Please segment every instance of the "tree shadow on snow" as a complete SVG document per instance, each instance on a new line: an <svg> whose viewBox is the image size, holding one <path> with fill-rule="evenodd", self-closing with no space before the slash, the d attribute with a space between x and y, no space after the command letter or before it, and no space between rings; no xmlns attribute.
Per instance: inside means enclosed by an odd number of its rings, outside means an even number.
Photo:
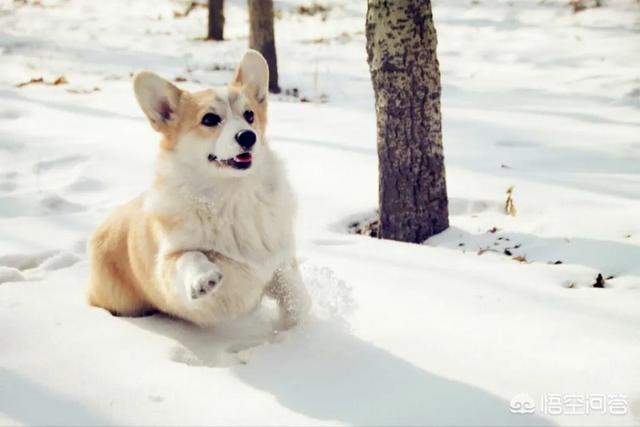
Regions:
<svg viewBox="0 0 640 427"><path fill-rule="evenodd" d="M630 243L583 238L545 237L525 233L496 231L474 234L457 227L452 227L426 241L426 245L451 249L463 252L472 252L485 251L510 256L521 256L529 262L536 262L547 264L559 263L580 265L594 269L606 276L610 275L619 276L640 273L640 267L637 262L640 258L640 246Z"/></svg>
<svg viewBox="0 0 640 427"><path fill-rule="evenodd" d="M0 414L5 414L12 420L25 425L77 425L90 426L115 425L115 421L94 413L80 403L69 400L24 377L17 373L4 368L0 367Z"/></svg>
<svg viewBox="0 0 640 427"><path fill-rule="evenodd" d="M130 321L138 326L156 333L169 336L184 347L181 356L173 361L196 366L227 367L241 380L252 387L273 395L280 405L302 415L330 423L338 422L356 425L551 425L548 420L532 415L511 414L509 410L509 402L477 387L434 375L350 333L338 322L311 318L303 325L279 334L275 340L264 312L239 322L243 326L223 326L219 328L204 329L160 315ZM230 364L230 355L244 353Z"/></svg>
<svg viewBox="0 0 640 427"><path fill-rule="evenodd" d="M310 417L330 422L341 422L354 425L550 425L549 421L534 415L511 414L508 402L479 388L432 374L340 328L316 321L292 332L285 342L265 348L247 364L233 368L237 376L248 384L271 394L285 407Z"/></svg>

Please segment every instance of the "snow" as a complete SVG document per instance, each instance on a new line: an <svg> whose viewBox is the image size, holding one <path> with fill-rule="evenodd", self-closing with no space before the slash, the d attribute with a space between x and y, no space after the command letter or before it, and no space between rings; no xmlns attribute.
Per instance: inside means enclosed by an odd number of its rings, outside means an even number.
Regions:
<svg viewBox="0 0 640 427"><path fill-rule="evenodd" d="M439 1L434 5L443 83L444 140L452 227L420 246L376 240L347 233L348 222L372 215L377 201L377 164L373 102L364 46L365 1L331 1L327 19L296 14L297 0L275 1L280 17L276 23L281 85L311 102L286 94L270 97L269 139L286 163L299 199L297 236L303 275L315 303L309 321L289 331L274 331L275 307L269 302L243 320L207 331L160 315L135 319L114 317L85 303L87 236L112 208L139 193L151 182L157 139L134 101L130 73L148 68L169 78L184 77L190 90L227 82L248 41L245 1L227 0L226 42L203 42L207 10L198 7L186 18L172 17L187 4L171 0L43 1L43 6L2 0L0 9L0 424L101 425L150 425L256 424L631 425L640 423L640 79L639 6L635 0L609 0L604 7L573 14L566 1ZM626 395L628 414L545 415L540 399L553 395ZM536 402L537 414L511 414L509 400L524 393ZM515 218L504 214L505 191L514 185ZM603 290L592 288L598 274L608 279ZM15 85L41 76L47 84ZM63 75L69 84L50 84Z"/></svg>

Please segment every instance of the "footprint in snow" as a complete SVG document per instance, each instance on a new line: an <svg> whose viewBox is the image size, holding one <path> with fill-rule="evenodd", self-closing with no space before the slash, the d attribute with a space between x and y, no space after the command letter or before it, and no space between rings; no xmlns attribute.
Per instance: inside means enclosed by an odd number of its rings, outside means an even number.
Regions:
<svg viewBox="0 0 640 427"><path fill-rule="evenodd" d="M0 151L5 151L9 153L15 153L20 151L24 148L25 144L22 142L6 136L3 136L0 141Z"/></svg>
<svg viewBox="0 0 640 427"><path fill-rule="evenodd" d="M0 196L0 217L40 216L61 213L69 213L80 212L86 210L85 206L67 200L61 196L56 194L40 195L26 194L12 195Z"/></svg>
<svg viewBox="0 0 640 427"><path fill-rule="evenodd" d="M263 340L253 339L242 341L237 340L231 343L227 340L221 339L214 344L210 342L206 348L199 348L195 351L182 347L177 346L172 349L170 353L170 360L184 365L196 367L229 367L248 363L251 358L254 349L260 347L273 341L272 337L266 335Z"/></svg>
<svg viewBox="0 0 640 427"><path fill-rule="evenodd" d="M0 173L0 179L11 180L9 179L14 179L18 176L17 172L6 172L4 173Z"/></svg>
<svg viewBox="0 0 640 427"><path fill-rule="evenodd" d="M89 157L81 155L71 155L52 159L39 161L32 165L32 177L35 188L20 188L19 182L24 183L26 175L20 175L16 172L8 172L0 173L0 217L38 216L62 213L71 213L85 211L86 207L80 204L73 202L58 194L59 189L75 192L89 192L103 189L103 184L99 181L82 176L82 171ZM4 148L10 147L11 141L0 138L0 151ZM18 188L22 190L18 195L14 193Z"/></svg>
<svg viewBox="0 0 640 427"><path fill-rule="evenodd" d="M38 173L50 171L60 169L66 169L83 164L89 160L88 156L80 155L71 155L69 156L65 156L54 159L48 160L44 160L37 162L33 165L33 169L34 173Z"/></svg>
<svg viewBox="0 0 640 427"><path fill-rule="evenodd" d="M70 186L82 179L83 172L86 168L89 157L84 155L74 155L76 154L49 159L41 160L33 164L32 170L38 191L53 191ZM82 182L79 187L83 187Z"/></svg>
<svg viewBox="0 0 640 427"><path fill-rule="evenodd" d="M16 282L28 280L38 280L42 278L49 272L71 267L81 260L80 256L73 253L62 251L45 251L40 253L30 254L9 254L0 256L0 284L8 282Z"/></svg>
<svg viewBox="0 0 640 427"><path fill-rule="evenodd" d="M156 394L152 394L148 396L148 397L150 401L156 403L160 403L164 401L166 399L161 395Z"/></svg>
<svg viewBox="0 0 640 427"><path fill-rule="evenodd" d="M183 347L176 347L171 350L170 355L170 360L182 364L189 366L199 367L207 365L196 355L191 351Z"/></svg>
<svg viewBox="0 0 640 427"><path fill-rule="evenodd" d="M0 173L0 192L12 192L17 188L16 179L18 175L16 172L8 172L4 173Z"/></svg>
<svg viewBox="0 0 640 427"><path fill-rule="evenodd" d="M102 190L106 187L103 182L95 179L83 176L79 176L78 178L66 186L66 189L71 191L78 192L92 192Z"/></svg>
<svg viewBox="0 0 640 427"><path fill-rule="evenodd" d="M24 276L20 270L15 268L11 267L0 266L0 284L7 282L18 282L26 280Z"/></svg>
<svg viewBox="0 0 640 427"><path fill-rule="evenodd" d="M17 187L16 183L15 182L7 181L0 181L0 192L10 192L14 191Z"/></svg>
<svg viewBox="0 0 640 427"><path fill-rule="evenodd" d="M81 260L78 255L68 252L60 252L55 255L43 261L37 268L38 270L45 271L53 271L62 269L70 267L74 265Z"/></svg>
<svg viewBox="0 0 640 427"><path fill-rule="evenodd" d="M61 190L75 192L90 192L100 190L104 188L103 182L84 176L84 172L91 157L83 155L69 155L56 158L39 161L33 164L32 169L38 191L42 190L55 192ZM69 204L65 203L62 210L68 212ZM78 204L72 210L78 210ZM50 206L45 203L45 207ZM54 209L58 209L57 204Z"/></svg>
<svg viewBox="0 0 640 427"><path fill-rule="evenodd" d="M58 195L53 194L43 197L40 201L40 205L46 212L44 213L68 213L84 211L85 207L79 204L71 202L65 199Z"/></svg>
<svg viewBox="0 0 640 427"><path fill-rule="evenodd" d="M28 270L36 268L46 260L61 252L57 251L44 251L33 254L9 254L0 256L0 266L13 268L22 271Z"/></svg>
<svg viewBox="0 0 640 427"><path fill-rule="evenodd" d="M20 118L22 115L22 111L15 109L10 109L6 110L0 111L0 119L5 119L14 120Z"/></svg>

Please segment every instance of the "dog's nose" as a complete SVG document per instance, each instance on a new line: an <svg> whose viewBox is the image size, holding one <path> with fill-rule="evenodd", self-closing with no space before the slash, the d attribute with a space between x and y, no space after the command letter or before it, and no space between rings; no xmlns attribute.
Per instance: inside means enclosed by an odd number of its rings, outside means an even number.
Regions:
<svg viewBox="0 0 640 427"><path fill-rule="evenodd" d="M256 135L253 131L244 129L238 132L235 136L236 140L243 149L248 150L252 148L256 141Z"/></svg>

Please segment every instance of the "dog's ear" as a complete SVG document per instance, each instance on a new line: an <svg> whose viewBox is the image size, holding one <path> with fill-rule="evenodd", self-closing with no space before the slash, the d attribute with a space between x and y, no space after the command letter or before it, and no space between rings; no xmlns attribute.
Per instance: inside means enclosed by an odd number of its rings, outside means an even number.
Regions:
<svg viewBox="0 0 640 427"><path fill-rule="evenodd" d="M268 65L264 57L258 51L252 50L248 50L244 55L237 68L232 85L240 86L246 89L248 94L254 97L258 103L263 103L267 98L269 75Z"/></svg>
<svg viewBox="0 0 640 427"><path fill-rule="evenodd" d="M175 118L178 108L182 91L170 82L151 72L145 71L137 74L134 78L134 89L136 97L140 106L155 130L161 132L165 132Z"/></svg>

